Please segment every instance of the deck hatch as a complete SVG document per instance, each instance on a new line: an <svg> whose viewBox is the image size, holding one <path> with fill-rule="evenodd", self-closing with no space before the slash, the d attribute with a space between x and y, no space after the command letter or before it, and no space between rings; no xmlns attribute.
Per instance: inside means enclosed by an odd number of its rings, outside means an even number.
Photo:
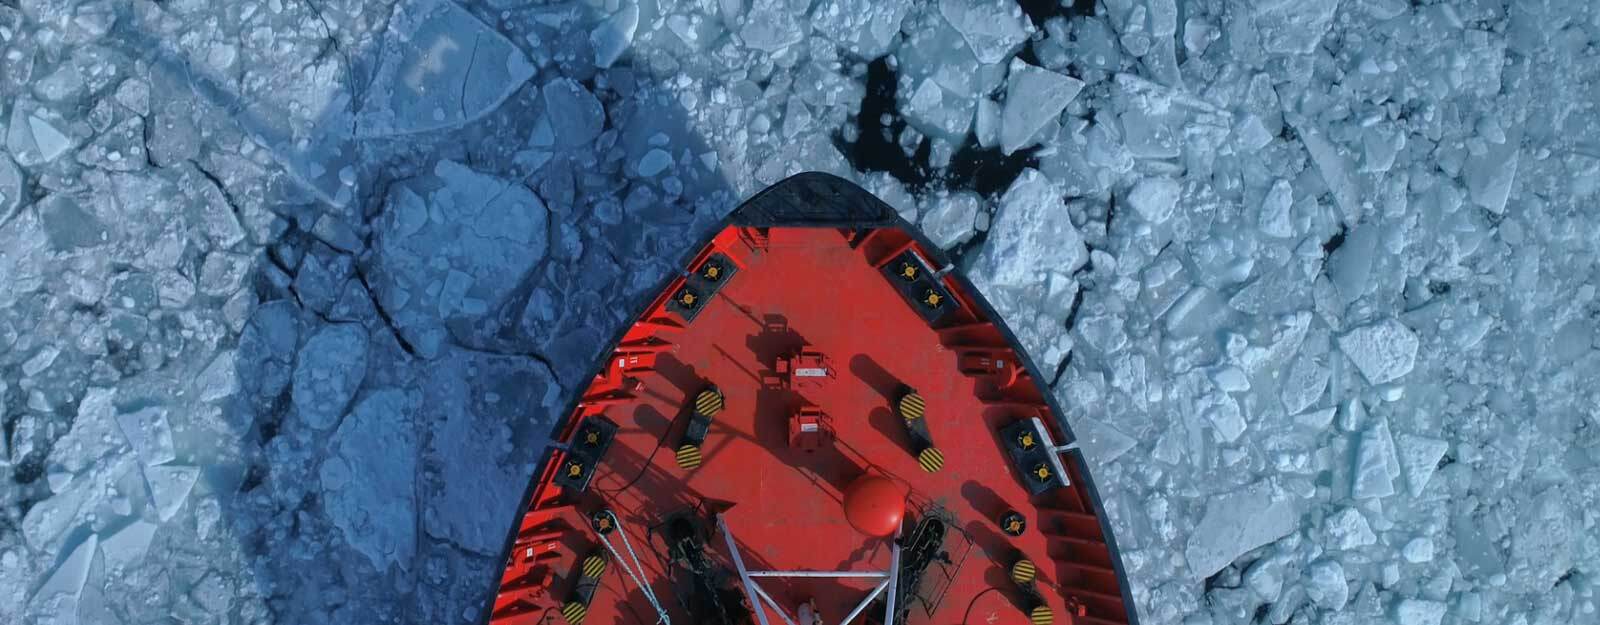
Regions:
<svg viewBox="0 0 1600 625"><path fill-rule="evenodd" d="M929 324L937 323L957 308L948 290L941 284L927 261L913 250L907 249L882 266L880 270L911 307Z"/></svg>

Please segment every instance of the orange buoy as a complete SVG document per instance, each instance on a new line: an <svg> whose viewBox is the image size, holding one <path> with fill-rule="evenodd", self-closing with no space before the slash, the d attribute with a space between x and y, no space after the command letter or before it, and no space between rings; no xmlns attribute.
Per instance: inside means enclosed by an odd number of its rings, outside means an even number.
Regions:
<svg viewBox="0 0 1600 625"><path fill-rule="evenodd" d="M905 512L905 496L897 485L890 480L881 476L869 474L857 479L847 487L844 493L844 509L846 518L852 527L863 533L873 536L892 536L900 528Z"/></svg>

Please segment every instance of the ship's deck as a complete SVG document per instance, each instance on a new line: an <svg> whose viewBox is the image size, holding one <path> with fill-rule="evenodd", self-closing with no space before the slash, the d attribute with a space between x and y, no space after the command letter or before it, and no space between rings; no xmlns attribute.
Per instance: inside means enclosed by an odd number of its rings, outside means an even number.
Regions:
<svg viewBox="0 0 1600 625"><path fill-rule="evenodd" d="M663 547L647 531L667 514L706 499L735 503L723 514L749 569L882 570L889 568L890 540L865 536L847 524L841 505L841 490L866 471L888 475L910 494L911 510L937 502L956 518L955 529L945 546L957 566L944 599L931 615L919 604L909 614L910 624L1027 623L1028 615L1014 605L1007 569L1020 553L1040 564L1039 588L1057 615L1065 613L1062 596L1050 587L1057 574L1044 533L1033 528L1017 539L1001 534L994 518L1007 507L1022 510L1033 523L1037 512L1000 446L994 430L1017 417L979 399L982 383L957 371L957 356L841 231L833 229L772 229L769 245L740 259L745 265L682 331L672 334L672 350L657 357L653 370L632 374L631 399L605 411L621 427L589 490L617 513L658 595L675 622L690 622L675 604ZM789 609L814 598L827 624L837 623L874 585L870 580L764 579L762 586ZM709 381L723 391L726 407L716 417L703 446L703 465L691 470L680 469L673 452L683 425L683 405ZM613 562L588 610L587 623L654 623L652 606ZM930 474L919 467L904 424L891 406L901 384L913 388L926 400L928 428L946 458L944 469ZM788 447L790 413L800 405L814 405L830 416L838 440L813 453ZM772 379L780 357L804 345L827 356L835 373L818 384L781 387ZM714 534L707 555L733 570L722 536Z"/></svg>

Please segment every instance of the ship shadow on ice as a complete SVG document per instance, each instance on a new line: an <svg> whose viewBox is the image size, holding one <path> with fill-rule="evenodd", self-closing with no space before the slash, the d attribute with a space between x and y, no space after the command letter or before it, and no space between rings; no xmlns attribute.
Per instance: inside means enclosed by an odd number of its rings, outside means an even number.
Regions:
<svg viewBox="0 0 1600 625"><path fill-rule="evenodd" d="M154 5L127 12L112 37L149 67L156 101L192 112L199 162L225 150L213 137L241 137L256 149L259 180L222 172L212 177L225 194L258 204L274 217L243 282L251 294L234 354L233 396L222 410L238 447L201 478L219 497L224 535L239 543L250 580L274 622L455 622L482 620L498 580L504 541L552 425L630 315L736 202L736 193L662 78L617 48L629 16L597 14L583 4L486 9L437 0L401 0L392 16L366 17L353 3L291 4L281 19L308 28L298 69L260 68L275 89L208 67L205 52L184 48Z"/></svg>

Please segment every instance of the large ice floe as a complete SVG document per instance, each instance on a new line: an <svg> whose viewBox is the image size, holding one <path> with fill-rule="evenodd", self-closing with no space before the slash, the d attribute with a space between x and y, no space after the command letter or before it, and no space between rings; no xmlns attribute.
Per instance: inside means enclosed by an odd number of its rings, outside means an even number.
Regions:
<svg viewBox="0 0 1600 625"><path fill-rule="evenodd" d="M549 425L634 302L738 200L797 171L824 170L860 181L946 248L1009 322L1044 373L1089 457L1143 624L1443 625L1600 623L1600 319L1597 196L1600 192L1600 8L1577 0L1407 2L1402 0L786 1L336 0L252 3L26 0L0 7L0 624L473 622L500 565L494 558Z"/></svg>

